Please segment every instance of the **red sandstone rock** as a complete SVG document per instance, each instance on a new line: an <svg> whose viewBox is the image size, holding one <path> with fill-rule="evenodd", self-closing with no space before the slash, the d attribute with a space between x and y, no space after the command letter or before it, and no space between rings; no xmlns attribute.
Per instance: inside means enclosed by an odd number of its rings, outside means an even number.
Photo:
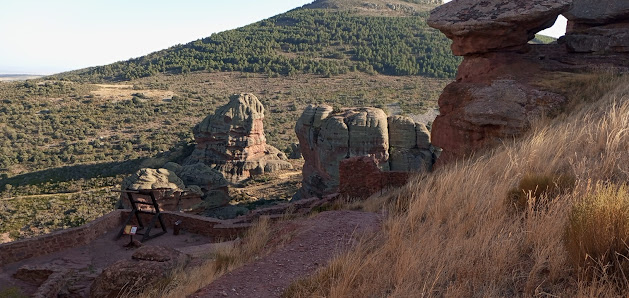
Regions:
<svg viewBox="0 0 629 298"><path fill-rule="evenodd" d="M376 193L391 187L400 187L406 184L410 176L410 172L403 172L381 171L378 166L375 158L368 156L363 156L359 157L354 157L347 159L341 161L339 169L340 176L339 193L344 197L365 199Z"/></svg>
<svg viewBox="0 0 629 298"><path fill-rule="evenodd" d="M499 50L521 50L527 46L527 42L534 38L534 34L553 25L558 15L570 8L572 0L487 0L483 1L473 0L457 0L442 5L433 10L427 23L432 27L440 30L449 38L453 40L452 51L456 55L462 56Z"/></svg>
<svg viewBox="0 0 629 298"><path fill-rule="evenodd" d="M279 170L292 168L285 155L277 149L267 144L263 128L264 108L261 102L252 94L238 94L230 97L229 103L219 108L214 114L207 117L194 128L195 140L198 144L186 164L192 164L200 162L217 169L223 173L228 180L236 182L246 179L253 175Z"/></svg>
<svg viewBox="0 0 629 298"><path fill-rule="evenodd" d="M540 0L526 1L510 1L492 0L488 1L458 0L444 5L434 10L429 20L429 25L440 30L454 41L452 47L455 55L464 55L464 59L458 70L457 80L446 87L439 100L440 114L432 124L432 143L444 150L437 163L442 164L471 154L482 148L498 144L502 141L520 135L527 130L533 120L543 115L552 115L558 112L567 99L563 96L533 86L531 82L535 75L540 75L553 67L557 69L570 68L567 64L555 66L561 62L547 60L544 54L535 55L537 48L526 43L539 31L550 26L559 14L569 9L572 1L566 0L544 1ZM563 52L563 48L553 48Z"/></svg>
<svg viewBox="0 0 629 298"><path fill-rule="evenodd" d="M539 90L512 80L494 80L490 86L472 83L452 83L446 87L439 101L441 115L437 117L433 123L433 131L432 140L434 145L443 148L444 151L439 159L440 164L445 163L453 159L464 156L481 148L498 144L502 141L522 134L531 124L533 120L543 115L551 115L557 112L566 101L565 97L546 91Z"/></svg>

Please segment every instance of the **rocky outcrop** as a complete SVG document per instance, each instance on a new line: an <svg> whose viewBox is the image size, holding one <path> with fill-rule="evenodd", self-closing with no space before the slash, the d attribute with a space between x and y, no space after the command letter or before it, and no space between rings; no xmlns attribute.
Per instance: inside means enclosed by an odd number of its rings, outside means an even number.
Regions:
<svg viewBox="0 0 629 298"><path fill-rule="evenodd" d="M566 35L559 41L565 44L569 51L577 53L629 53L629 2L622 0L604 0L600 1L580 0L574 0L574 4L571 10L564 14L569 21Z"/></svg>
<svg viewBox="0 0 629 298"><path fill-rule="evenodd" d="M444 150L437 164L442 164L470 154L482 148L498 144L503 140L522 134L531 124L533 120L543 115L552 115L558 112L566 101L565 97L549 91L541 90L531 84L532 73L540 74L548 70L544 66L545 54L536 53L537 49L527 43L538 31L550 27L555 21L559 14L569 10L572 0L548 0L518 1L494 0L488 1L461 0L448 3L434 10L427 24L440 30L453 41L452 48L454 54L465 57L459 68L456 81L446 87L439 99L440 114L432 124L432 143Z"/></svg>
<svg viewBox="0 0 629 298"><path fill-rule="evenodd" d="M528 41L534 38L535 33L552 26L560 13L567 11L570 7L572 0L495 0L489 1L467 0L457 0L442 5L433 10L428 21L429 26L440 30L453 41L452 50L455 55L462 56L493 51L516 50L525 50L528 45Z"/></svg>
<svg viewBox="0 0 629 298"><path fill-rule="evenodd" d="M122 260L115 263L106 268L96 279L92 285L90 292L90 297L109 297L132 296L140 292L147 287L155 286L157 282L167 277L174 270L186 265L189 259L187 255L170 248L154 246L144 246L137 249L134 253L131 260Z"/></svg>
<svg viewBox="0 0 629 298"><path fill-rule="evenodd" d="M528 85L506 79L494 80L490 85L471 83L459 82L448 85L441 96L439 103L442 115L433 124L433 142L445 151L441 158L446 159L463 156L486 146L498 143L500 140L520 135L529 127L533 120L543 115L551 115L559 110L566 100L563 96L547 91L538 90Z"/></svg>
<svg viewBox="0 0 629 298"><path fill-rule="evenodd" d="M231 96L228 104L219 108L214 114L207 117L193 129L197 146L185 164L203 163L221 172L230 182L238 182L258 174L292 168L285 155L277 149L267 144L263 128L264 108L261 102L252 94L241 94Z"/></svg>
<svg viewBox="0 0 629 298"><path fill-rule="evenodd" d="M431 143L430 137L430 133L424 124L416 122L407 117L401 116L392 116L388 118L388 127L390 147L389 152L390 156L389 161L389 169L392 171L402 171L406 172L417 171L429 171L432 167L434 150Z"/></svg>
<svg viewBox="0 0 629 298"><path fill-rule="evenodd" d="M121 190L136 190L140 191L155 190L154 194L162 211L176 211L189 210L198 207L202 202L205 207L216 207L226 205L230 200L227 194L227 187L228 183L221 173L201 163L183 166L170 162L162 168L158 169L143 168L134 174L125 178L121 184ZM120 203L125 208L131 208L127 198L127 193L122 193ZM140 200L149 200L149 196L135 195Z"/></svg>
<svg viewBox="0 0 629 298"><path fill-rule="evenodd" d="M552 116L563 110L568 99L539 82L545 78L551 78L559 73L580 72L600 68L628 69L629 35L627 28L629 12L629 5L626 1L608 0L599 1L577 0L537 0L525 1L489 0L483 1L460 0L450 2L432 11L428 24L440 30L453 41L452 49L455 55L465 56L456 76L456 81L446 87L439 99L440 114L432 124L432 143L444 150L437 165L470 155L482 148L496 145L524 133L535 119L543 115ZM551 25L559 14L564 14L569 20L568 34L555 44L543 45L526 44L538 31Z"/></svg>
<svg viewBox="0 0 629 298"><path fill-rule="evenodd" d="M375 108L352 108L334 112L331 106L322 106L308 106L304 111L298 121L295 128L304 160L302 187L296 198L320 197L337 191L339 184L339 166L341 161L348 158L360 156L369 156L374 158L381 170L419 171L431 169L433 157L426 126L415 122L409 118L400 116L387 117L382 110Z"/></svg>
<svg viewBox="0 0 629 298"><path fill-rule="evenodd" d="M121 190L138 190L161 189L183 190L185 186L183 182L175 173L164 168L156 169L144 168L139 170L135 173L129 176L122 181L121 186Z"/></svg>

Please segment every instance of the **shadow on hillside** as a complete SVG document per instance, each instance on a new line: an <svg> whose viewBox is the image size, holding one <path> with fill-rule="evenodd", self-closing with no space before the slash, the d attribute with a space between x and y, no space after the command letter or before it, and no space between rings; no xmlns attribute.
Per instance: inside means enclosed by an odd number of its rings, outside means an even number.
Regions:
<svg viewBox="0 0 629 298"><path fill-rule="evenodd" d="M107 162L101 163L73 165L47 169L14 176L0 180L0 190L2 190L7 183L15 186L34 185L49 182L62 182L82 179L86 180L96 178L114 177L118 175L128 175L134 173L141 168L146 167L154 168L159 167L170 161L179 163L193 152L194 145L187 145L182 149L174 152L170 151L153 156L139 158L131 160Z"/></svg>
<svg viewBox="0 0 629 298"><path fill-rule="evenodd" d="M101 163L95 164L87 164L59 167L18 175L0 180L0 190L7 184L15 186L39 184L47 182L57 182L66 181L107 177L113 177L117 175L133 173L143 166L151 158L141 158L133 160Z"/></svg>

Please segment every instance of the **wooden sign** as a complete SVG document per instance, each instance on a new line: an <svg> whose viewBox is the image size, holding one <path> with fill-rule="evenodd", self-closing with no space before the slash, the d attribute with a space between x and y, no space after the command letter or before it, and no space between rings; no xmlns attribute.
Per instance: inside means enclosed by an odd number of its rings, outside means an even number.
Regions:
<svg viewBox="0 0 629 298"><path fill-rule="evenodd" d="M137 231L138 227L137 226L127 225L124 229L124 234L129 235L135 235Z"/></svg>

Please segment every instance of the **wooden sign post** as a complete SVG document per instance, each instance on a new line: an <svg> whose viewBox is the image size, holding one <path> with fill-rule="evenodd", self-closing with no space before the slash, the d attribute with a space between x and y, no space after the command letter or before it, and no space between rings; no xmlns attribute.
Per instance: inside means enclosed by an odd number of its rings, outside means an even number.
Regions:
<svg viewBox="0 0 629 298"><path fill-rule="evenodd" d="M125 246L130 247L133 245L133 235L136 235L138 228L137 226L130 225L126 225L123 231L123 234L131 236L130 237L130 242Z"/></svg>

